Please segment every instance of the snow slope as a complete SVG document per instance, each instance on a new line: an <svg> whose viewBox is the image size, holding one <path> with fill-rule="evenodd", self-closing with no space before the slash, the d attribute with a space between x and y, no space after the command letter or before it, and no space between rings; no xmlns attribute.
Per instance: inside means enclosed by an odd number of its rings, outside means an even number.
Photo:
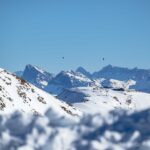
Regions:
<svg viewBox="0 0 150 150"><path fill-rule="evenodd" d="M67 104L60 101L51 95L39 89L31 84L11 73L5 70L1 69L0 70L0 113L10 113L17 110L24 112L32 112L36 114L40 114L43 115L47 110L51 108L54 111L63 116L68 115L73 115L75 116L80 114L80 112L76 110Z"/></svg>
<svg viewBox="0 0 150 150"><path fill-rule="evenodd" d="M98 87L94 86L96 87L82 87L74 88L66 90L59 95L58 94L58 98L68 103L70 103L81 111L87 113L93 114L98 113L105 115L109 112L113 110L123 110L121 109L132 111L137 111L142 110L148 108L150 108L150 94L139 92L138 92L131 90L120 91L120 88L119 90L107 89Z"/></svg>

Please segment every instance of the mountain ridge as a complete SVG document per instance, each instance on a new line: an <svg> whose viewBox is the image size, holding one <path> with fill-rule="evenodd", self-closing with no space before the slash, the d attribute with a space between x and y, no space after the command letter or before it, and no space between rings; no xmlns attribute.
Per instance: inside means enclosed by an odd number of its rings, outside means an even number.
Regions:
<svg viewBox="0 0 150 150"><path fill-rule="evenodd" d="M28 113L32 113L42 115L49 109L51 109L55 112L62 116L66 115L67 116L76 116L80 114L81 113L77 110L76 110L67 104L59 100L53 96L40 89L29 83L23 79L16 76L16 75L9 72L3 69L0 69L0 113L10 113L16 111L16 110L19 111Z"/></svg>
<svg viewBox="0 0 150 150"><path fill-rule="evenodd" d="M38 87L42 89L46 86L47 86L48 82L53 79L54 75L38 67L28 64L27 66L26 64L26 66L21 77L22 78Z"/></svg>
<svg viewBox="0 0 150 150"><path fill-rule="evenodd" d="M114 80L118 80L118 82L126 82L130 80L132 80L136 82L136 84L130 87L133 89L144 92L150 92L150 70L148 69L141 69L135 68L131 69L123 67L118 67L110 65L108 65L104 67L99 71L92 73L88 72L87 70L82 67L78 67L75 71L62 71L54 76L53 74L49 73L48 72L31 65L27 65L23 75L22 74L22 78L33 84L38 87L46 91L56 95L61 93L62 89L83 86L90 86L91 84L95 84L94 82L98 82L96 84L101 83L101 80L105 80L105 83L109 83L111 84L112 79ZM84 82L83 79L87 79ZM82 82L81 80L82 77Z"/></svg>

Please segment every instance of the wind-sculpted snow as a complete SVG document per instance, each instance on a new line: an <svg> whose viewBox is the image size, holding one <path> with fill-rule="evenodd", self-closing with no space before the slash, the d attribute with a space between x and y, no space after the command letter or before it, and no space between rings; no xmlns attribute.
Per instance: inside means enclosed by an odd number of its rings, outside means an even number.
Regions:
<svg viewBox="0 0 150 150"><path fill-rule="evenodd" d="M42 117L24 113L16 112L10 115L0 115L0 149L3 150L132 150L136 149L145 150L150 150L150 110L147 110L129 115L125 112L112 112L105 118L99 115L88 115L81 117L81 119L77 121L71 121L54 113L52 110L48 110L48 112Z"/></svg>

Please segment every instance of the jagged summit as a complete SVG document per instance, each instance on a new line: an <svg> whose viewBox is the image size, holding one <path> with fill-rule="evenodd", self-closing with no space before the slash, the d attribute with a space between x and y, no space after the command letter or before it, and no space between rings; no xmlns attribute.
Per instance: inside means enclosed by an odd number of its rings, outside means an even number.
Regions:
<svg viewBox="0 0 150 150"><path fill-rule="evenodd" d="M91 78L92 77L91 73L87 71L87 70L80 66L80 67L77 68L76 71L77 72L81 73L87 77Z"/></svg>
<svg viewBox="0 0 150 150"><path fill-rule="evenodd" d="M36 66L34 66L30 64L28 64L27 66L26 64L24 71L23 76L27 78L31 78L32 78L33 75L33 77L37 75L36 73L44 74L45 73L49 73L40 68ZM29 75L31 76L29 77L28 75L28 71L34 73Z"/></svg>
<svg viewBox="0 0 150 150"><path fill-rule="evenodd" d="M49 84L53 83L54 84L61 85L67 88L75 87L80 86L88 86L91 82L92 84L92 80L91 80L82 74L78 72L70 71L61 71L53 80L49 82Z"/></svg>
<svg viewBox="0 0 150 150"><path fill-rule="evenodd" d="M55 76L54 75L35 66L29 64L29 65L26 66L22 76L21 77L39 88L56 95L61 92L62 92L62 89L67 88L77 87L86 86L90 86L96 83L98 86L102 80L106 80L103 85L107 85L105 83L111 83L111 79L115 80L122 81L126 83L130 80L134 80L136 84L130 87L138 91L146 92L150 93L150 70L142 69L135 68L131 69L123 67L119 67L110 65L108 65L104 67L99 71L92 74L91 74L82 67L78 67L76 71L62 71Z"/></svg>
<svg viewBox="0 0 150 150"><path fill-rule="evenodd" d="M89 86L93 84L95 84L93 80L90 79L84 75L78 72L70 71L61 71L58 75L54 76L56 77L54 78L49 82L47 88L46 86L46 91L50 92L51 93L55 93L56 95L60 93L65 89L67 88L78 87L83 86L81 87Z"/></svg>
<svg viewBox="0 0 150 150"><path fill-rule="evenodd" d="M136 79L140 80L138 79L144 79L142 78L146 77L150 76L150 70L146 69L139 69L136 67L132 69L127 68L123 67L114 66L110 65L108 65L104 67L99 71L93 73L93 77L100 78L118 79L123 80Z"/></svg>
<svg viewBox="0 0 150 150"><path fill-rule="evenodd" d="M43 89L46 85L47 86L48 83L51 79L52 81L53 76L54 75L50 73L46 71L45 71L42 69L41 69L38 67L28 64L25 68L22 76L21 77L31 83L38 87Z"/></svg>

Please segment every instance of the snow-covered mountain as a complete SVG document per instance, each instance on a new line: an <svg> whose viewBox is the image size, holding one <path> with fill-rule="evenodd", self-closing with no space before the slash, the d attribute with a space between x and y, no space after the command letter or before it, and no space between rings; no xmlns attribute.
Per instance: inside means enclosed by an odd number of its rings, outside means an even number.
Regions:
<svg viewBox="0 0 150 150"><path fill-rule="evenodd" d="M36 114L40 114L42 115L49 109L51 109L59 114L63 116L67 115L71 115L75 116L79 114L79 111L73 108L65 103L60 101L51 95L45 92L31 84L11 73L3 69L0 69L0 114L10 113L16 111L16 110L24 112L32 112Z"/></svg>
<svg viewBox="0 0 150 150"><path fill-rule="evenodd" d="M21 77L27 81L42 89L43 89L47 86L48 82L52 80L54 76L54 75L47 72L43 70L38 67L31 65L26 65L25 69Z"/></svg>
<svg viewBox="0 0 150 150"><path fill-rule="evenodd" d="M87 87L93 85L97 84L96 83L96 81L90 79L82 74L78 72L70 71L63 71L61 72L54 78L49 82L47 88L46 86L45 90L51 93L58 94L60 94L64 89L68 89L74 87Z"/></svg>
<svg viewBox="0 0 150 150"><path fill-rule="evenodd" d="M103 78L109 81L111 79L113 79L123 81L133 80L137 83L133 86L130 87L133 88L138 91L148 92L149 94L150 90L150 70L134 68L134 69L123 68L121 67L117 67L110 65L109 65L105 67L101 70L97 72L93 73L93 78Z"/></svg>
<svg viewBox="0 0 150 150"><path fill-rule="evenodd" d="M98 78L112 79L121 80L129 80L131 79L136 81L148 79L150 78L150 70L142 69L135 68L131 69L128 68L118 67L110 65L109 65L105 67L101 70L97 72L93 73L93 77Z"/></svg>
<svg viewBox="0 0 150 150"><path fill-rule="evenodd" d="M78 67L76 70L76 72L78 72L84 75L89 78L92 78L92 74L82 67Z"/></svg>
<svg viewBox="0 0 150 150"><path fill-rule="evenodd" d="M123 86L130 81L134 82L136 84L130 85L130 89L134 89L138 91L148 92L149 94L150 90L150 70L134 68L134 69L123 68L121 67L117 67L110 65L109 65L105 67L101 70L92 74L87 71L82 67L78 67L76 71L62 71L54 77L54 75L47 72L35 66L29 65L27 65L23 73L21 72L16 72L16 74L29 82L42 89L55 95L57 95L61 93L64 89L68 88L77 87L90 86L94 84L99 84L99 86L110 87L115 86L115 84L119 85L119 84ZM115 83L114 85L114 81L116 81Z"/></svg>
<svg viewBox="0 0 150 150"><path fill-rule="evenodd" d="M90 113L96 114L94 113L106 114L111 111L114 110L122 110L122 109L130 111L136 111L143 110L149 108L150 108L150 94L131 90L122 90L115 88L117 89L107 89L94 86L92 87L80 87L76 88L68 89L64 91L59 95L58 94L58 98L68 103L70 103L81 111L86 113Z"/></svg>

